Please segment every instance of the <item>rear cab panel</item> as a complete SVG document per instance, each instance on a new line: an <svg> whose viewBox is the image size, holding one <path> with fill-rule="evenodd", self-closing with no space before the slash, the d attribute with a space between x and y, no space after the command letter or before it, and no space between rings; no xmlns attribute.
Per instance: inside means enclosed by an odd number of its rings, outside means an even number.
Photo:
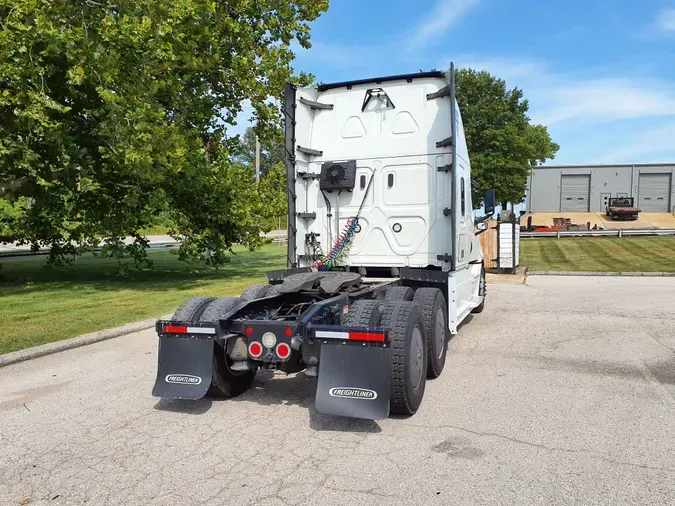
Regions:
<svg viewBox="0 0 675 506"><path fill-rule="evenodd" d="M363 209L359 220L360 230L355 236L347 262L351 266L414 266L443 265L437 258L438 252L449 250L452 222L444 216L443 209L451 204L450 172L439 170L452 164L452 147L437 147L437 143L451 136L451 107L448 99L427 100L427 95L439 91L450 83L442 73L436 73L431 76L351 85L298 89L296 95L296 145L321 152L319 157L296 150L296 173L320 174L324 162L356 160L356 185L352 191L321 193L318 179L296 179L297 213L316 213L316 219L300 219L296 221L299 254L311 256L314 252L303 240L306 234L320 234L320 244L324 252L328 251L350 218L356 216L361 205ZM333 109L311 109L301 99L332 105ZM311 266L311 259L300 259L299 266ZM366 198L366 190L374 173L374 180ZM328 217L327 197L330 204L332 217Z"/></svg>

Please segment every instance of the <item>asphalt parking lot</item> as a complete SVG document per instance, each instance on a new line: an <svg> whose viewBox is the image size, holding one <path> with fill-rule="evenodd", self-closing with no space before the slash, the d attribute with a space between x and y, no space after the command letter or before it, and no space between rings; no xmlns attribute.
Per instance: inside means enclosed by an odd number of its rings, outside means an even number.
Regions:
<svg viewBox="0 0 675 506"><path fill-rule="evenodd" d="M675 504L675 278L529 277L526 285L490 285L486 310L464 326L451 342L446 369L440 378L429 382L423 404L416 416L377 422L332 418L313 410L314 381L303 376L259 374L254 388L236 400L185 402L159 400L150 396L156 365L156 338L151 330L0 368L0 504L17 504L169 505L309 505L585 504Z"/></svg>

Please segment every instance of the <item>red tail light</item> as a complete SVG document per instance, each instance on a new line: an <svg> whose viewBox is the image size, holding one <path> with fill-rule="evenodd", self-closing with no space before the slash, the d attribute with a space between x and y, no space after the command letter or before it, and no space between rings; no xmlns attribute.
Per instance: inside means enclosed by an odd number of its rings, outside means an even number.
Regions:
<svg viewBox="0 0 675 506"><path fill-rule="evenodd" d="M283 360L287 359L290 355L291 353L291 349L289 345L285 343L279 343L276 348L276 352L277 356Z"/></svg>
<svg viewBox="0 0 675 506"><path fill-rule="evenodd" d="M252 342L249 346L248 350L251 357L256 358L260 357L263 353L263 349L262 345L258 342Z"/></svg>

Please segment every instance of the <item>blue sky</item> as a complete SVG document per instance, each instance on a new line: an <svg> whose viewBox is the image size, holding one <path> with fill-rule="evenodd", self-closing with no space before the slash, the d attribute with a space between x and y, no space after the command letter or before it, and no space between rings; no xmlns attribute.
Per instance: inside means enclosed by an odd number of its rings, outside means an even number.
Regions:
<svg viewBox="0 0 675 506"><path fill-rule="evenodd" d="M547 125L554 140L562 146L554 164L675 162L675 1L647 0L640 2L621 0L568 0L561 2L526 0L368 0L364 1L332 0L329 10L313 24L311 50L296 48L295 69L314 73L319 81L328 82L448 67L451 60L459 67L483 68L506 80L509 86L521 87L530 102L530 115L533 121Z"/></svg>

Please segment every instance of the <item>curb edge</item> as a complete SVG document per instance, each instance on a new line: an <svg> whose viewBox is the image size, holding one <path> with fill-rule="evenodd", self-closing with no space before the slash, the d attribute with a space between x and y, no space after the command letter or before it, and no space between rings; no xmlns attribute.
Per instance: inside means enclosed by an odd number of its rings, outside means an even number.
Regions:
<svg viewBox="0 0 675 506"><path fill-rule="evenodd" d="M0 355L0 367L6 366L40 357L96 343L154 327L155 323L158 319L169 319L171 315L167 317L155 318L134 322L116 327L107 329L37 346Z"/></svg>
<svg viewBox="0 0 675 506"><path fill-rule="evenodd" d="M603 272L581 271L531 271L527 272L527 276L578 276L601 277L675 277L675 273L669 272Z"/></svg>

